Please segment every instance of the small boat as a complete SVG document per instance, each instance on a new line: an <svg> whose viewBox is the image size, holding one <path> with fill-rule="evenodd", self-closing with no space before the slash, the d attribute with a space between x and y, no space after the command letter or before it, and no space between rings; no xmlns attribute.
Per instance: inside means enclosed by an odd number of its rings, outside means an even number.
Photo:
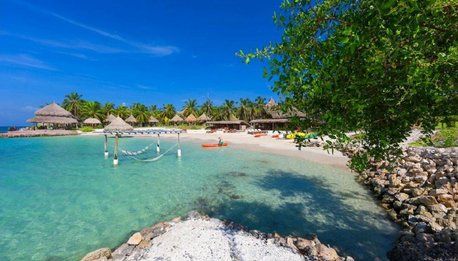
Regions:
<svg viewBox="0 0 458 261"><path fill-rule="evenodd" d="M218 144L202 144L201 146L205 148L210 148L219 147L228 146L228 143L223 143L222 145Z"/></svg>
<svg viewBox="0 0 458 261"><path fill-rule="evenodd" d="M268 136L267 135L266 133L262 133L258 134L255 134L254 137L257 138L264 136Z"/></svg>
<svg viewBox="0 0 458 261"><path fill-rule="evenodd" d="M273 137L271 138L279 138L279 134L275 134L271 136Z"/></svg>

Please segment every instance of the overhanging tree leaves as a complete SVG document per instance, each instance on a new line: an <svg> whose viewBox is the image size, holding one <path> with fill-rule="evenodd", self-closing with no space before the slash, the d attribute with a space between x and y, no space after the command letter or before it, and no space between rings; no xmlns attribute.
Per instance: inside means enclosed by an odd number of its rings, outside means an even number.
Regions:
<svg viewBox="0 0 458 261"><path fill-rule="evenodd" d="M437 122L437 117L458 114L457 82L458 74L458 4L457 0L405 1L349 1L325 0L321 1L293 0L282 2L280 15L274 14L274 21L284 31L281 41L250 54L239 53L248 62L255 57L268 61L269 67L265 72L266 77L276 80L273 89L286 97L286 104L304 111L309 115L302 123L305 128L316 128L319 132L336 137L338 143L347 141L346 132L360 130L365 133L361 142L368 153L362 157L372 156L378 159L388 158L399 153L399 143L405 140L413 125L420 125L426 133L431 133ZM361 163L361 158L354 160Z"/></svg>

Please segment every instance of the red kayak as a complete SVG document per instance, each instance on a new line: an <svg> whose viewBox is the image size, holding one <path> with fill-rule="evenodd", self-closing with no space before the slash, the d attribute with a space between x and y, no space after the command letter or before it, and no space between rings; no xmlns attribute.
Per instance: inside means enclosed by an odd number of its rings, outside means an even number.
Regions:
<svg viewBox="0 0 458 261"><path fill-rule="evenodd" d="M201 146L205 148L209 148L218 147L228 146L228 143L223 143L222 145L216 144L202 144Z"/></svg>

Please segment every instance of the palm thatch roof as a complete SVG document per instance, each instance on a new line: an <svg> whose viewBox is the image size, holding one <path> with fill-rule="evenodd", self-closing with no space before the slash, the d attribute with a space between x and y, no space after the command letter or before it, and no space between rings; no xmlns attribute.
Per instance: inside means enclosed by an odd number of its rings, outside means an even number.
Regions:
<svg viewBox="0 0 458 261"><path fill-rule="evenodd" d="M124 121L122 118L118 117L117 117L108 125L103 129L106 131L120 131L133 130L133 127Z"/></svg>
<svg viewBox="0 0 458 261"><path fill-rule="evenodd" d="M101 124L101 121L99 119L95 118L89 118L83 121L84 124L89 124L94 125Z"/></svg>
<svg viewBox="0 0 458 261"><path fill-rule="evenodd" d="M36 123L42 123L65 124L75 124L79 121L69 112L54 102L40 109L35 112L35 117L27 120L27 122Z"/></svg>
<svg viewBox="0 0 458 261"><path fill-rule="evenodd" d="M68 117L61 117L43 116L36 116L32 118L27 120L27 122L32 123L40 123L45 124L43 123L59 124L66 125L71 124L75 124L79 122L74 118Z"/></svg>
<svg viewBox="0 0 458 261"><path fill-rule="evenodd" d="M37 116L48 116L67 117L73 117L73 115L68 111L63 108L54 102L36 111L35 114Z"/></svg>
<svg viewBox="0 0 458 261"><path fill-rule="evenodd" d="M184 120L189 123L192 122L196 122L197 120L197 119L192 113Z"/></svg>
<svg viewBox="0 0 458 261"><path fill-rule="evenodd" d="M207 124L212 125L248 125L246 126L250 125L246 122L242 120L228 120L226 121L208 121Z"/></svg>
<svg viewBox="0 0 458 261"><path fill-rule="evenodd" d="M149 121L149 123L157 123L160 121L158 120L153 116L150 116Z"/></svg>
<svg viewBox="0 0 458 261"><path fill-rule="evenodd" d="M137 119L132 115L130 115L125 121L128 123L137 123Z"/></svg>
<svg viewBox="0 0 458 261"><path fill-rule="evenodd" d="M273 107L277 106L277 104L273 98L272 97L266 105L266 107Z"/></svg>
<svg viewBox="0 0 458 261"><path fill-rule="evenodd" d="M285 123L289 122L289 119L279 118L275 118L277 119L258 119L250 121L250 123L262 123L260 124L265 123Z"/></svg>
<svg viewBox="0 0 458 261"><path fill-rule="evenodd" d="M239 121L239 120L235 115L231 114L229 118L229 121Z"/></svg>
<svg viewBox="0 0 458 261"><path fill-rule="evenodd" d="M169 121L174 122L181 122L184 120L177 114Z"/></svg>
<svg viewBox="0 0 458 261"><path fill-rule="evenodd" d="M209 117L204 113L198 117L197 120L200 121L208 121L212 119Z"/></svg>
<svg viewBox="0 0 458 261"><path fill-rule="evenodd" d="M112 114L109 114L105 120L105 122L111 122L117 118Z"/></svg>

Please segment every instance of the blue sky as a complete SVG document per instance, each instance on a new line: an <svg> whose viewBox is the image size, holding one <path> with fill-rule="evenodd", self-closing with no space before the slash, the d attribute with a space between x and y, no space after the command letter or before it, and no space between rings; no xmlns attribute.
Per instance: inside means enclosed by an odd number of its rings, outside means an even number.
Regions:
<svg viewBox="0 0 458 261"><path fill-rule="evenodd" d="M109 1L105 0L89 1L24 1L0 0L0 125L23 125L37 107L52 101L61 102L65 94L75 91L83 95L83 99L130 104L136 102L161 106L165 103L172 103L180 109L187 98L195 98L200 104L208 97L218 104L225 99L254 98L259 95L268 98L277 96L270 89L271 83L262 78L264 64L257 62L246 65L233 54L241 49L254 50L280 38L280 32L272 21L273 12L277 10L282 0L199 0L192 1L180 0Z"/></svg>

